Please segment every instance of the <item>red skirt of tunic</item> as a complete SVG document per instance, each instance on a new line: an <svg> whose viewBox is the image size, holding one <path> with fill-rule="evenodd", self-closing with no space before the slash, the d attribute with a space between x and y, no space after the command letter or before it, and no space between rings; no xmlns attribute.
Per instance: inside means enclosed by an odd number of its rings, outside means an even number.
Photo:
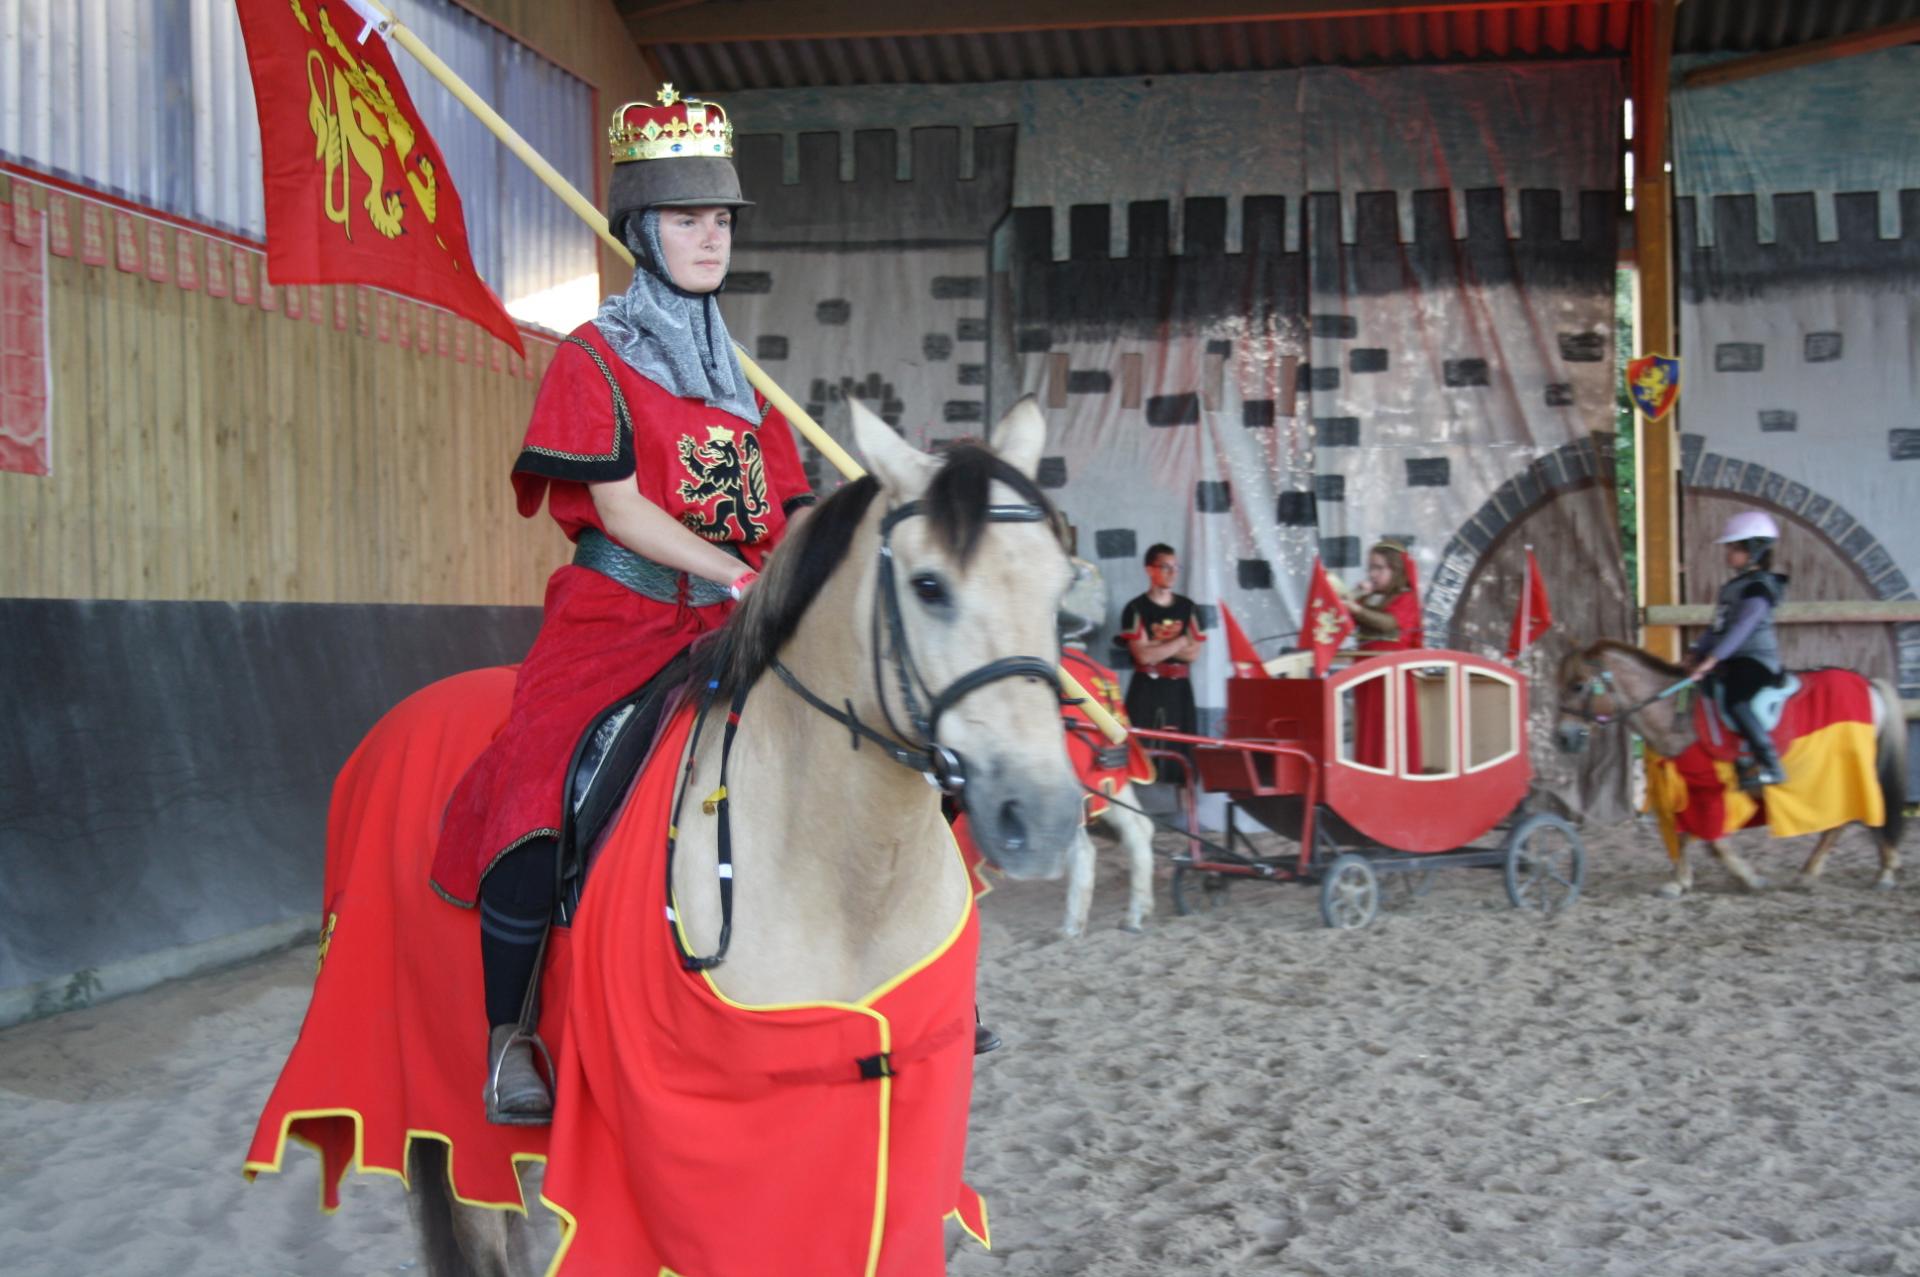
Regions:
<svg viewBox="0 0 1920 1277"><path fill-rule="evenodd" d="M557 837L561 824L565 773L579 739L598 714L643 685L697 638L721 625L733 609L730 603L697 608L651 600L590 569L569 565L556 570L548 583L541 631L519 671L507 724L459 783L447 805L431 873L433 887L451 902L470 908L478 899L480 880L500 857L534 837Z"/></svg>

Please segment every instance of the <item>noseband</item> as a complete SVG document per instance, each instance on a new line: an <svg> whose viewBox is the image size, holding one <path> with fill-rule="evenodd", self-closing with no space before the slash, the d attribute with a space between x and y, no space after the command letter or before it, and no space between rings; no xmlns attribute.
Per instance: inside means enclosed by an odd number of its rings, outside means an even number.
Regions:
<svg viewBox="0 0 1920 1277"><path fill-rule="evenodd" d="M848 728L854 750L865 738L898 763L918 772L949 797L962 796L967 780L966 762L956 751L939 743L937 733L942 717L967 696L991 684L1013 678L1043 679L1060 696L1058 662L1034 656L1005 656L962 674L936 693L921 674L910 647L901 606L891 534L903 520L925 514L921 501L914 500L890 509L881 521L877 590L871 625L874 685L890 734L881 733L858 718L850 701L838 709L814 694L777 658L772 663L773 670L787 686L817 710ZM1044 523L1047 513L1036 504L990 505L985 518L992 523ZM911 730L903 730L886 695L889 664Z"/></svg>

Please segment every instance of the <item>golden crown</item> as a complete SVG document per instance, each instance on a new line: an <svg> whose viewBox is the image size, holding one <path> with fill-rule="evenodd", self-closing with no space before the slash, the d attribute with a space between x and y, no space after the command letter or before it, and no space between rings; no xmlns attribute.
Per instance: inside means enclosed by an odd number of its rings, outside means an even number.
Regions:
<svg viewBox="0 0 1920 1277"><path fill-rule="evenodd" d="M658 106L641 100L627 103L614 110L608 132L610 159L615 163L696 156L727 158L733 157L733 128L720 104L681 96L671 84L665 84L656 95Z"/></svg>

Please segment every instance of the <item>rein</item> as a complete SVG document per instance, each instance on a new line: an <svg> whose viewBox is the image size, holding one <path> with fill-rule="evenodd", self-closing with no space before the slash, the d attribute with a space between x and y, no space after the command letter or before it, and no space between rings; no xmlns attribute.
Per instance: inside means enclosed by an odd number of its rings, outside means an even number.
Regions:
<svg viewBox="0 0 1920 1277"><path fill-rule="evenodd" d="M1061 697L1057 661L1028 656L1002 657L962 674L937 694L927 684L912 656L899 599L891 535L901 521L925 513L921 501L915 500L890 509L880 523L879 582L871 627L875 686L891 736L860 720L849 699L837 708L812 691L776 657L768 664L778 677L810 707L848 729L852 748L857 751L863 738L875 744L891 761L918 773L947 796L963 798L967 775L965 760L955 751L937 742L940 718L969 694L1008 678L1043 678ZM701 802L704 813L718 816L716 863L722 924L713 954L696 956L687 946L675 908L669 902L666 916L684 969L704 972L722 966L730 947L733 925L733 859L728 770L741 712L757 680L735 689L727 714L718 788ZM667 893L671 903L674 856L681 815L693 779L701 733L719 690L718 679L707 682L686 755L686 768L672 814L666 853ZM989 505L986 518L991 523L1041 523L1048 515L1038 505ZM900 731L886 697L886 667L890 658L912 733Z"/></svg>
<svg viewBox="0 0 1920 1277"><path fill-rule="evenodd" d="M1592 708L1595 697L1602 692L1618 695L1611 671L1602 669L1595 678L1589 679L1584 690L1584 699L1578 708L1564 707L1561 712L1596 726L1607 726L1617 723L1629 725L1633 715L1694 685L1694 678L1688 676L1623 709L1618 708L1607 714L1595 713Z"/></svg>

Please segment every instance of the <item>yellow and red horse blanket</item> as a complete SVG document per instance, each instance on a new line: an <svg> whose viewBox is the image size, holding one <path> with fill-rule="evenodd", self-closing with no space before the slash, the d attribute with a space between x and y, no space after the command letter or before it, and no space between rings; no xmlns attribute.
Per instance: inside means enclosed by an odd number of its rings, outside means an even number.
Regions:
<svg viewBox="0 0 1920 1277"><path fill-rule="evenodd" d="M1693 707L1696 743L1675 758L1647 754L1647 804L1657 818L1670 854L1678 855L1683 836L1712 841L1746 827L1764 826L1777 838L1819 832L1855 821L1877 826L1885 820L1884 801L1876 771L1877 751L1871 683L1851 670L1817 670L1798 673L1802 688L1790 699L1772 736L1789 779L1754 795L1740 789L1736 764L1742 741L1730 725L1710 719L1712 712L1702 697Z"/></svg>
<svg viewBox="0 0 1920 1277"><path fill-rule="evenodd" d="M475 914L441 902L426 883L441 808L463 770L505 722L514 672L490 669L445 680L411 696L376 725L340 774L330 815L322 961L305 1025L257 1126L246 1172L279 1171L289 1137L312 1145L322 1156L323 1206L333 1208L347 1170L403 1175L410 1140L448 1143L455 1196L468 1204L523 1209L515 1163L548 1160L543 1197L567 1222L553 1277L752 1277L781 1271L843 1277L935 1277L944 1272L944 1219L952 1215L984 1242L985 1204L961 1182L970 1089L977 920L971 900L940 947L858 1002L750 1009L728 1001L706 974L686 971L668 929L665 840L690 713L671 723L605 843L572 930L555 930L543 990L541 1032L556 1056L556 1116L552 1129L488 1125L481 1112L485 1025Z"/></svg>

